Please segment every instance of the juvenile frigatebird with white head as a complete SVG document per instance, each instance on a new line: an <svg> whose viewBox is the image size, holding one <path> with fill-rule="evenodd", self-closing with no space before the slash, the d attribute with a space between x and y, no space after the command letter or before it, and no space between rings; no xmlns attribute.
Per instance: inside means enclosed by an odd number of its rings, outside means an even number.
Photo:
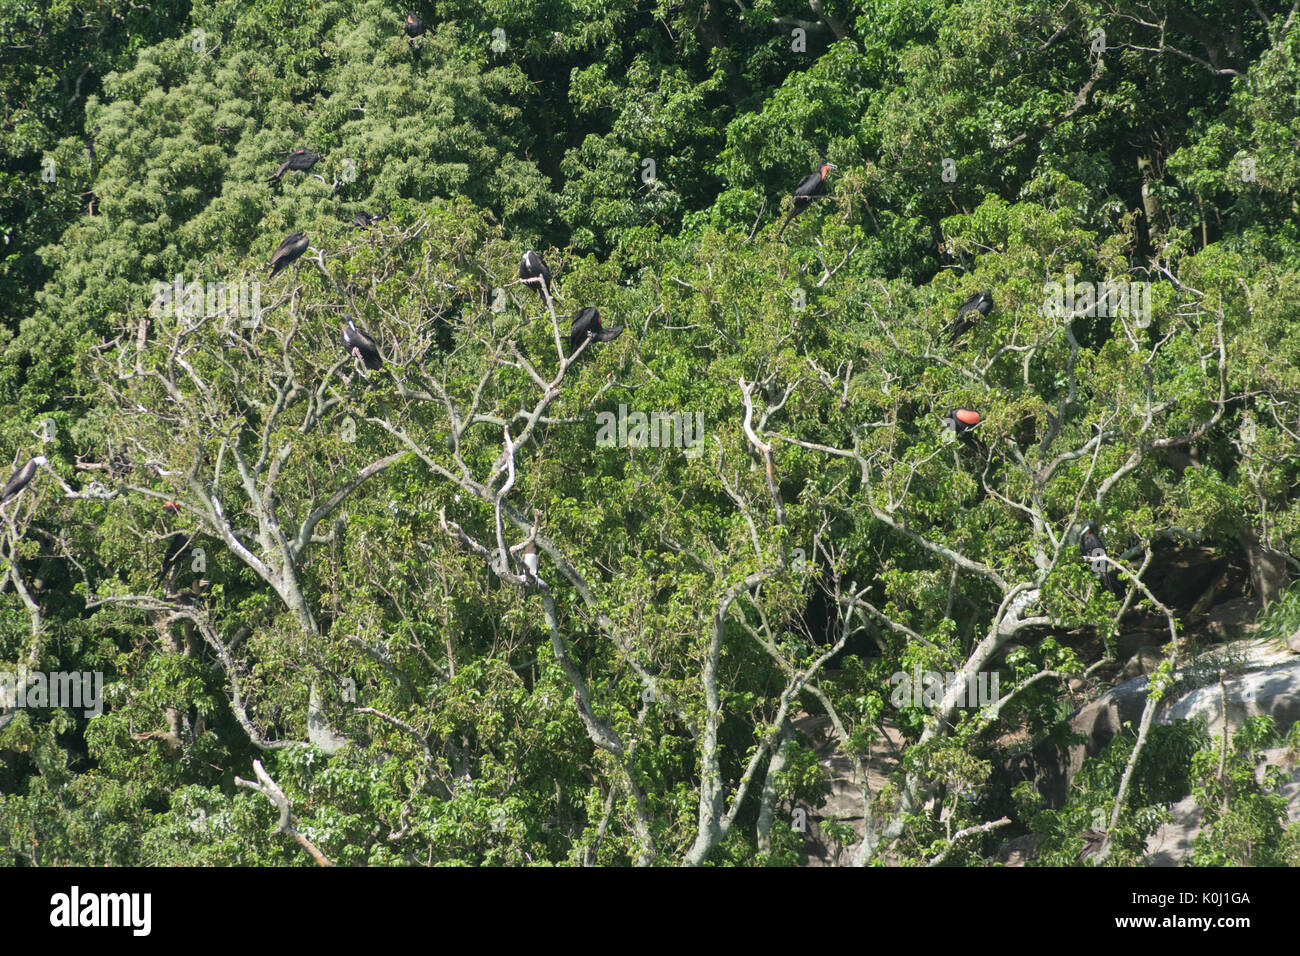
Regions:
<svg viewBox="0 0 1300 956"><path fill-rule="evenodd" d="M539 254L532 250L528 250L523 254L518 272L520 280L536 290L545 297L549 292L551 280L551 271Z"/></svg>

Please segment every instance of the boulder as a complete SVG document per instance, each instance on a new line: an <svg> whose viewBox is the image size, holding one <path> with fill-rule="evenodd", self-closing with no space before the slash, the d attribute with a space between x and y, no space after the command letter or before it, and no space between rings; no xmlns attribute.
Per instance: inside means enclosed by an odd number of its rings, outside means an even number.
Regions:
<svg viewBox="0 0 1300 956"><path fill-rule="evenodd" d="M1031 778L1050 806L1058 808L1065 804L1073 778L1086 758L1098 754L1127 722L1138 727L1148 694L1148 677L1136 676L1107 691L1077 712L1070 720L1070 731L1084 736L1083 742L1066 747L1044 744L1035 749L1031 758L1009 768L1013 780ZM1285 733L1300 717L1300 660L1259 639L1234 647L1233 668L1249 668L1248 672L1226 679L1229 732L1235 732L1246 717L1267 714L1272 716L1280 733ZM1178 679L1202 684L1164 700L1154 718L1158 723L1169 724L1176 720L1205 716L1211 734L1222 733L1222 695L1217 678L1207 670L1205 662L1177 670Z"/></svg>
<svg viewBox="0 0 1300 956"><path fill-rule="evenodd" d="M1085 741L1063 748L1050 744L1040 745L1033 753L1031 773L1038 790L1052 807L1062 807L1066 801L1071 783L1086 757L1095 756L1126 723L1138 724L1146 701L1148 680L1144 675L1129 680L1106 692L1076 713L1070 720L1070 732L1083 735Z"/></svg>
<svg viewBox="0 0 1300 956"><path fill-rule="evenodd" d="M1034 858L1040 838L1038 834L1028 833L1014 838L1003 843L999 848L995 856L995 861L1007 866L1016 867L1024 866L1027 861Z"/></svg>
<svg viewBox="0 0 1300 956"><path fill-rule="evenodd" d="M1247 717L1272 715L1279 733L1286 733L1300 717L1300 660L1292 660L1257 671L1226 679L1222 690L1218 681L1183 694L1159 711L1156 716L1157 722L1167 724L1182 719L1206 718L1211 736L1217 736L1223 732L1223 702L1226 694L1229 733L1235 733Z"/></svg>
<svg viewBox="0 0 1300 956"><path fill-rule="evenodd" d="M1116 657L1120 660L1127 660L1144 648L1151 648L1158 651L1169 642L1169 633L1166 627L1123 631L1116 637Z"/></svg>
<svg viewBox="0 0 1300 956"><path fill-rule="evenodd" d="M1146 675L1153 673L1162 661L1164 656L1159 649L1152 647L1143 647L1138 650L1129 660L1121 672L1120 676L1126 679Z"/></svg>
<svg viewBox="0 0 1300 956"><path fill-rule="evenodd" d="M867 833L863 802L863 784L855 761L841 747L831 728L829 718L800 713L790 721L794 729L816 752L829 777L830 791L824 803L814 808L805 808L807 829L804 841L810 867L847 865L852 853L839 851L823 832L823 823L833 820L851 827L856 835L854 843ZM889 776L900 768L895 754L903 744L902 734L887 721L883 727L887 740L878 740L871 753L863 755L870 791L874 795L889 784Z"/></svg>
<svg viewBox="0 0 1300 956"><path fill-rule="evenodd" d="M1256 628L1256 622L1260 609L1260 603L1254 598L1240 597L1217 605L1210 610L1206 619L1207 630L1218 640L1227 641L1238 640L1252 635Z"/></svg>
<svg viewBox="0 0 1300 956"><path fill-rule="evenodd" d="M1202 829L1202 813L1193 796L1188 796L1172 805L1173 821L1162 825L1148 840L1146 863L1152 866L1168 867L1187 865L1191 861L1193 841ZM1257 770L1257 779L1262 780L1264 768L1271 765L1290 768L1289 779L1275 792L1287 801L1288 822L1293 823L1300 821L1300 763L1294 762L1286 747L1275 747L1263 752L1263 759Z"/></svg>

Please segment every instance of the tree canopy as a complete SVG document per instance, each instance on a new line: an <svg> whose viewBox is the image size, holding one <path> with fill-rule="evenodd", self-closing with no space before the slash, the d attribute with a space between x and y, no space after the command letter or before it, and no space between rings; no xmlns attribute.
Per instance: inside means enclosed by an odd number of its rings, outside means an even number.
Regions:
<svg viewBox="0 0 1300 956"><path fill-rule="evenodd" d="M0 446L15 468L40 453L49 461L0 511L0 673L102 673L103 713L0 700L0 860L7 864L402 865L797 865L808 861L805 823L831 792L826 747L851 759L861 790L858 830L825 818L819 829L853 863L982 864L1009 833L1038 833L1048 861L1071 862L1101 808L1111 861L1134 862L1169 802L1195 792L1218 806L1201 862L1300 862L1300 833L1282 845L1276 809L1244 766L1279 732L1255 723L1233 749L1196 728L1132 728L1085 770L1071 803L1049 808L1006 769L1036 745L1064 738L1070 713L1120 677L1119 635L1140 625L1166 635L1155 698L1199 649L1202 616L1161 571L1191 549L1232 569L1266 614L1291 614L1300 534L1300 184L1297 10L1289 3L1212 0L879 0L423 2L427 33L408 39L399 7L376 0L50 4L0 0L3 259L0 265ZM826 161L826 191L778 237L796 183ZM588 305L622 336L569 349L569 322ZM339 339L349 318L377 342L384 365L366 369ZM546 295L515 279L525 250L540 252L555 277ZM955 674L932 699L895 693L900 675ZM289 233L308 237L302 258L273 277L266 264ZM984 289L995 305L953 341L958 306ZM1241 858L1252 826L1272 836L1268 859ZM965 689L996 674L993 705L969 707ZM298 147L321 155L312 168L271 176ZM979 413L970 433L944 424L955 408ZM1106 555L1080 550L1091 521Z"/></svg>

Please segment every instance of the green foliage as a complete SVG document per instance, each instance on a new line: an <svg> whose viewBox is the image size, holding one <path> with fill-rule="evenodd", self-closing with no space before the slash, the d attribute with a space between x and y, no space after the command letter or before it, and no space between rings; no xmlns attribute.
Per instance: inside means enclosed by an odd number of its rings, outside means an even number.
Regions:
<svg viewBox="0 0 1300 956"><path fill-rule="evenodd" d="M1133 865L1141 861L1147 839L1170 817L1167 807L1189 793L1192 773L1208 740L1203 724L1182 721L1170 726L1153 725L1135 768L1128 793L1116 827L1111 828L1112 815L1121 780L1137 738L1131 727L1116 735L1097 756L1085 759L1074 781L1066 806L1059 810L1048 809L1029 783L1018 785L1015 796L1033 832L1040 836L1034 864L1046 866L1072 866L1083 860L1085 830L1108 834L1111 844L1107 865Z"/></svg>
<svg viewBox="0 0 1300 956"><path fill-rule="evenodd" d="M1216 745L1202 750L1193 758L1193 790L1203 814L1203 828L1193 841L1192 864L1200 866L1300 866L1300 824L1288 825L1287 798L1276 792L1289 777L1282 766L1262 764L1264 748L1281 745L1288 747L1292 764L1300 748L1300 724L1293 725L1285 740L1278 734L1271 716L1249 717L1229 741L1219 740Z"/></svg>
<svg viewBox="0 0 1300 956"><path fill-rule="evenodd" d="M1001 835L953 836L1009 815L1041 836L1042 862L1075 863L1085 829L1106 828L1135 735L1125 731L1081 770L1066 808L1007 793L1004 769L1025 744L1065 737L1074 681L1114 651L1131 614L1164 614L1161 563L1190 538L1224 565L1260 564L1249 536L1290 557L1299 546L1300 170L1294 147L1297 35L1287 4L1169 3L1168 30L1154 31L1125 4L923 0L646 4L625 0L441 0L419 6L430 30L408 41L397 8L374 0L53 4L0 0L0 213L0 452L15 464L41 451L51 462L0 519L0 669L102 672L104 713L22 706L0 711L0 861L12 864L311 865L254 779L257 760L286 796L300 837L341 865L804 865L811 850L795 814L829 806L828 750L893 778L864 796L876 824L898 824L874 861L980 863ZM1255 723L1234 738L1222 774L1203 729L1152 727L1112 840L1111 862L1137 862L1166 805L1191 791L1210 803L1198 863L1296 862L1271 775L1256 781L1256 754L1276 739ZM158 286L259 282L262 315L181 317L159 309ZM993 706L893 700L896 675L967 668L1002 681ZM600 421L631 411L702 420L694 447L600 443ZM1149 284L1149 315L1050 307L1051 282ZM624 333L569 360L568 319L587 304ZM836 165L825 194L776 238L795 183L824 159ZM1120 594L1104 588L1079 551L1078 527L1091 519L1107 541ZM380 342L384 369L364 373L338 344L349 316ZM962 301L992 288L996 308L955 344L947 332ZM554 308L514 277L529 247L550 262ZM1262 634L1284 638L1300 614L1294 587L1264 612ZM947 434L942 417L956 407L979 410L982 451ZM309 253L272 279L267 259L290 231L309 235ZM823 818L820 835L842 863L861 848L849 822ZM514 548L535 532L544 587L522 577ZM269 177L299 145L322 154L312 170ZM159 572L176 534L184 541L175 570ZM359 211L384 214L374 229L351 225ZM1157 693L1180 693L1165 662Z"/></svg>

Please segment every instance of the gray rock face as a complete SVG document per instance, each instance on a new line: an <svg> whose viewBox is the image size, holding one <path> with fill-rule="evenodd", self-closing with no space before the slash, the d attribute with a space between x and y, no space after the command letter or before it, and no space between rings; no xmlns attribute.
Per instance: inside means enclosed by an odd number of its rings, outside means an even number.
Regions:
<svg viewBox="0 0 1300 956"><path fill-rule="evenodd" d="M1148 840L1146 863L1151 866L1168 867L1185 865L1191 858L1192 842L1201 830L1202 813L1193 796L1187 796L1170 808L1175 820L1165 824Z"/></svg>
<svg viewBox="0 0 1300 956"><path fill-rule="evenodd" d="M1071 731L1085 735L1085 742L1068 747L1040 746L1033 754L1033 776L1039 790L1053 807L1064 806L1071 782L1085 759L1100 752L1127 721L1138 726L1148 695L1148 677L1139 675L1113 688L1078 711L1070 721ZM1226 679L1229 731L1235 733L1246 717L1268 714L1274 718L1278 731L1284 734L1300 717L1300 660L1259 641L1244 646L1239 664L1259 669ZM1155 716L1156 723L1169 724L1177 720L1205 716L1212 735L1222 733L1221 692L1217 679L1204 674L1204 668L1179 669L1178 677L1191 679L1200 671L1202 686L1163 701Z"/></svg>
<svg viewBox="0 0 1300 956"><path fill-rule="evenodd" d="M1258 601L1253 598L1241 597L1224 602L1210 610L1206 619L1206 625L1210 633L1221 640L1231 640L1253 633L1255 629L1255 621L1261 609Z"/></svg>
<svg viewBox="0 0 1300 956"><path fill-rule="evenodd" d="M813 867L847 865L851 854L839 852L823 832L822 824L831 820L851 826L855 834L854 843L866 834L863 800L863 784L854 761L840 748L831 731L829 718L802 714L791 720L795 730L815 746L822 764L829 772L831 791L823 805L806 810L806 824L805 849L808 854L808 865ZM871 793L877 793L888 784L890 774L900 769L893 751L904 743L900 732L888 724L884 727L889 740L882 741L870 755L863 755Z"/></svg>
<svg viewBox="0 0 1300 956"><path fill-rule="evenodd" d="M1000 847L995 857L995 861L1009 867L1018 867L1023 866L1030 860L1034 858L1040 838L1037 834L1029 833L1017 837L1003 843Z"/></svg>
<svg viewBox="0 0 1300 956"><path fill-rule="evenodd" d="M1158 667L1163 657L1158 648L1144 647L1138 650L1130 659L1121 672L1121 677L1128 678L1152 674Z"/></svg>
<svg viewBox="0 0 1300 956"><path fill-rule="evenodd" d="M1168 724L1178 720L1206 717L1212 737L1223 732L1223 699L1226 694L1229 733L1235 733L1247 717L1266 715L1272 716L1280 733L1286 733L1300 717L1300 660L1293 660L1226 680L1222 690L1217 683L1191 691L1161 709L1156 718L1159 723Z"/></svg>

